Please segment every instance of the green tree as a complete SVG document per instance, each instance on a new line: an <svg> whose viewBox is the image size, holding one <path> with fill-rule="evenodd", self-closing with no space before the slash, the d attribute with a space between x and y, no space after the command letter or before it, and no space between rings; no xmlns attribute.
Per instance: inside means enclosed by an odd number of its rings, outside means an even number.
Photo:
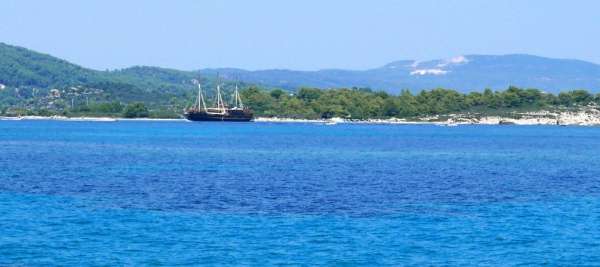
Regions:
<svg viewBox="0 0 600 267"><path fill-rule="evenodd" d="M148 117L149 115L149 111L144 104L145 103L138 102L134 102L136 103L131 103L126 106L124 111L123 116L127 118L137 118Z"/></svg>
<svg viewBox="0 0 600 267"><path fill-rule="evenodd" d="M270 92L270 96L275 99L279 99L286 94L283 90L279 89L275 89Z"/></svg>
<svg viewBox="0 0 600 267"><path fill-rule="evenodd" d="M571 97L575 103L580 104L588 104L593 101L593 96L588 92L584 90L575 90L570 92L571 96Z"/></svg>
<svg viewBox="0 0 600 267"><path fill-rule="evenodd" d="M301 88L298 93L298 97L302 100L306 102L310 102L318 99L321 95L322 94L322 90L317 89L313 88Z"/></svg>

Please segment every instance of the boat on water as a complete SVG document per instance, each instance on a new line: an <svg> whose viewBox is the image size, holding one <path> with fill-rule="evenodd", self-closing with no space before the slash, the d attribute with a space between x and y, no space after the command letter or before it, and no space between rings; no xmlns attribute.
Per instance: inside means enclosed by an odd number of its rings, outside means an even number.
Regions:
<svg viewBox="0 0 600 267"><path fill-rule="evenodd" d="M324 122L325 125L336 125L336 124L345 122L345 120L341 118L335 117L329 119Z"/></svg>
<svg viewBox="0 0 600 267"><path fill-rule="evenodd" d="M191 121L218 121L241 122L247 122L253 120L253 111L247 107L244 106L238 90L238 86L236 85L233 98L233 107L230 107L223 99L221 92L221 86L217 81L216 90L215 104L212 108L206 105L202 90L202 87L199 81L195 81L198 86L198 96L194 105L194 106L184 111L184 117Z"/></svg>

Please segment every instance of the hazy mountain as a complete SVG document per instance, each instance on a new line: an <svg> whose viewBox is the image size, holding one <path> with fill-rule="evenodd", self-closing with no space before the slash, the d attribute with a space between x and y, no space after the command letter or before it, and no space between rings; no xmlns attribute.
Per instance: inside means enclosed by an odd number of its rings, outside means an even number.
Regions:
<svg viewBox="0 0 600 267"><path fill-rule="evenodd" d="M402 89L420 90L441 87L455 89L461 91L480 91L485 88L504 89L511 85L522 87L538 88L550 92L577 89L586 89L596 92L600 90L600 65L578 60L562 59L554 59L528 55L504 55L500 56L480 55L467 55L448 59L425 61L421 62L412 60L396 61L381 67L362 71L339 70L335 69L312 71L271 70L249 71L237 69L214 69L202 70L206 73L213 73L217 72L249 82L265 84L287 88L295 88L303 86L326 88L335 87L370 87L376 89L383 89L390 92L397 92Z"/></svg>
<svg viewBox="0 0 600 267"><path fill-rule="evenodd" d="M526 55L506 55L500 56L478 55L467 55L447 59L427 61L402 60L393 62L381 67L367 70L351 70L329 69L316 71L270 70L249 71L240 69L229 68L200 70L207 86L211 86L217 73L230 80L238 79L246 83L260 84L270 87L279 87L293 90L303 86L324 88L347 87L369 87L373 89L381 89L395 93L403 89L420 90L440 87L464 91L480 91L485 88L506 89L509 85L536 88L551 92L576 89L585 89L595 92L600 91L600 65L578 60L555 59ZM156 96L162 94L180 95L194 88L190 80L198 77L198 72L184 71L154 67L135 67L114 71L99 71L85 68L51 56L23 48L0 43L0 84L4 86L19 87L23 86L45 88L81 85L103 89L115 96L130 98L140 94L151 92Z"/></svg>

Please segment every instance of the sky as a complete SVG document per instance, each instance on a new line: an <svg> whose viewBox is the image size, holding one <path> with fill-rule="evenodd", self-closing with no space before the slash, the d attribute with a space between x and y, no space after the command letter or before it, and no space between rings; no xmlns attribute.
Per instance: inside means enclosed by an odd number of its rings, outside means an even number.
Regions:
<svg viewBox="0 0 600 267"><path fill-rule="evenodd" d="M101 70L123 68L135 65L147 65L189 70L220 67L233 67L253 70L276 68L311 70L330 68L357 69L375 68L396 60L408 59L421 60L437 59L472 54L507 54L520 53L559 58L571 58L600 63L600 0L497 0L493 1L475 0L452 1L414 0L251 0L56 0L50 1L28 0L1 0L0 5L0 42L21 46L62 58L82 66Z"/></svg>

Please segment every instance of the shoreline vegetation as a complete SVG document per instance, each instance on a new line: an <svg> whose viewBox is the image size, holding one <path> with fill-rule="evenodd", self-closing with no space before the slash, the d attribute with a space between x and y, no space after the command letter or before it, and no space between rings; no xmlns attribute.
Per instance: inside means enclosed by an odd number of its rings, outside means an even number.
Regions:
<svg viewBox="0 0 600 267"><path fill-rule="evenodd" d="M334 124L339 123L406 124L437 124L444 125L477 124L558 125L600 125L600 94L594 95L584 90L562 92L556 95L536 89L523 89L512 86L503 91L494 91L487 89L482 92L461 93L453 90L441 89L425 90L415 94L408 90L404 90L395 95L366 88L328 89L302 88L295 92L251 86L240 91L245 105L251 107L256 115L255 122L292 122ZM193 97L186 99L172 99L171 104L166 106L157 106L151 102L107 100L101 101L86 101L77 105L72 100L70 105L33 105L46 102L29 101L30 106L21 106L17 103L2 106L0 101L0 116L3 120L28 119L44 119L80 121L112 121L133 119L144 120L175 120L182 119L181 112L187 107L193 105ZM65 100L54 93L44 99L55 104Z"/></svg>

